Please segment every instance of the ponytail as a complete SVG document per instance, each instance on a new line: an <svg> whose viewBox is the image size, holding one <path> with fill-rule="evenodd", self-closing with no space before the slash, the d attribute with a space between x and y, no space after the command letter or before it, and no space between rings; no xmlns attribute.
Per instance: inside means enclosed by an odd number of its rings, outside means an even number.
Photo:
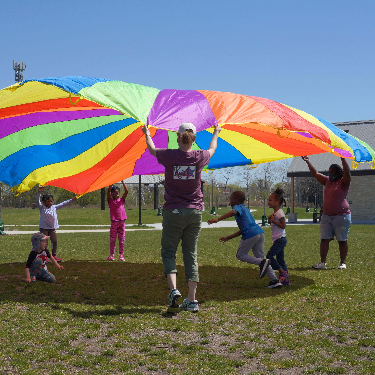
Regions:
<svg viewBox="0 0 375 375"><path fill-rule="evenodd" d="M286 207L286 200L284 198L284 190L279 187L272 193L274 194L277 201L280 202L280 206L281 208L284 204Z"/></svg>

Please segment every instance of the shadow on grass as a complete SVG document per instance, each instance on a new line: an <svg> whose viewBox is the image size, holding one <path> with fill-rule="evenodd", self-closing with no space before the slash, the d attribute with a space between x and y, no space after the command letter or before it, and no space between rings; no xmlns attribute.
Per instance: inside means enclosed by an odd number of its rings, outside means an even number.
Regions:
<svg viewBox="0 0 375 375"><path fill-rule="evenodd" d="M63 262L65 270L57 270L54 266L49 266L49 270L55 274L58 282L51 284L39 281L29 284L25 283L24 268L24 263L0 264L0 302L11 301L27 303L75 303L107 307L103 309L90 310L89 315L113 315L152 312L148 307L167 306L168 286L160 263L144 263L76 261ZM271 289L265 288L269 281L267 276L260 281L257 267L240 268L228 266L214 266L202 265L200 269L200 280L198 291L198 296L200 303L245 300L256 298L264 298L285 293L289 293L308 286L315 282L311 279L299 276L291 276L292 285L278 289ZM182 266L178 266L178 287L184 297L187 293L187 287ZM160 312L160 308L154 310ZM82 312L83 316L88 313Z"/></svg>

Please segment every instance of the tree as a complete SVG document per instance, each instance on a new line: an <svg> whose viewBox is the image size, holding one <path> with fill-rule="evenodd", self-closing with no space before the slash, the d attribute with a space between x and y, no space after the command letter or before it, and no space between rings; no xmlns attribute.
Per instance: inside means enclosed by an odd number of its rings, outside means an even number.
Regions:
<svg viewBox="0 0 375 375"><path fill-rule="evenodd" d="M250 206L250 202L251 196L254 191L254 184L252 184L253 177L254 173L254 168L248 165L240 167L240 173L241 179L240 177L240 182L244 184L246 189L247 203L248 209Z"/></svg>
<svg viewBox="0 0 375 375"><path fill-rule="evenodd" d="M223 168L221 171L221 176L224 181L224 189L223 187L224 193L224 198L226 202L229 201L229 197L227 189L229 180L233 177L234 173L234 169L233 167L229 167L227 168Z"/></svg>
<svg viewBox="0 0 375 375"><path fill-rule="evenodd" d="M312 203L316 205L322 204L323 200L323 186L313 177L296 177L296 183L297 201L301 204L307 204Z"/></svg>

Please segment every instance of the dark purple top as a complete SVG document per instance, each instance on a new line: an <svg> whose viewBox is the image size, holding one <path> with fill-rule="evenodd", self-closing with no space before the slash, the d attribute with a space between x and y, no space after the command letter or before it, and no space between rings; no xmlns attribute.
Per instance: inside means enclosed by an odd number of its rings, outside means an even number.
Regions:
<svg viewBox="0 0 375 375"><path fill-rule="evenodd" d="M203 204L202 199L203 195L201 191L201 171L209 163L210 157L210 153L206 150L195 150L188 152L181 151L180 149L166 149L157 151L156 155L158 162L165 167L165 200L164 209L187 208L191 208L203 210Z"/></svg>

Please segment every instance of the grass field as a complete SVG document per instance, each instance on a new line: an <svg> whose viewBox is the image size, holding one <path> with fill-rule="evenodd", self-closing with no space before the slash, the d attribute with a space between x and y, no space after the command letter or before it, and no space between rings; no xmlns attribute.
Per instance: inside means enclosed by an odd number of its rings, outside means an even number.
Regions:
<svg viewBox="0 0 375 375"><path fill-rule="evenodd" d="M287 228L288 244L285 256L290 270L291 285L275 290L266 289L267 278L259 280L257 268L235 260L238 238L224 244L219 243L218 236L233 233L233 228L202 230L199 241L200 281L197 294L201 310L196 314L182 312L174 316L165 314L168 290L160 259L160 231L129 231L126 235L126 262L107 262L109 238L107 233L58 234L59 254L63 259L64 271L48 266L58 279L54 285L38 282L29 285L24 282L24 265L31 246L30 235L0 235L0 374L259 374L375 374L375 319L374 306L375 284L373 274L375 263L373 226L353 225L350 231L348 269L344 271L338 270L338 246L334 242L328 254L328 270L313 270L310 266L318 261L319 229L317 225L291 226ZM94 224L108 224L108 209L100 220L94 212L80 219L80 209L64 209L59 212L59 223ZM30 209L32 221L23 210L3 210L4 223L38 225L39 213ZM187 292L180 251L178 252L179 288L185 298ZM270 229L266 228L266 249L270 246ZM148 220L156 217L155 211L144 216Z"/></svg>

